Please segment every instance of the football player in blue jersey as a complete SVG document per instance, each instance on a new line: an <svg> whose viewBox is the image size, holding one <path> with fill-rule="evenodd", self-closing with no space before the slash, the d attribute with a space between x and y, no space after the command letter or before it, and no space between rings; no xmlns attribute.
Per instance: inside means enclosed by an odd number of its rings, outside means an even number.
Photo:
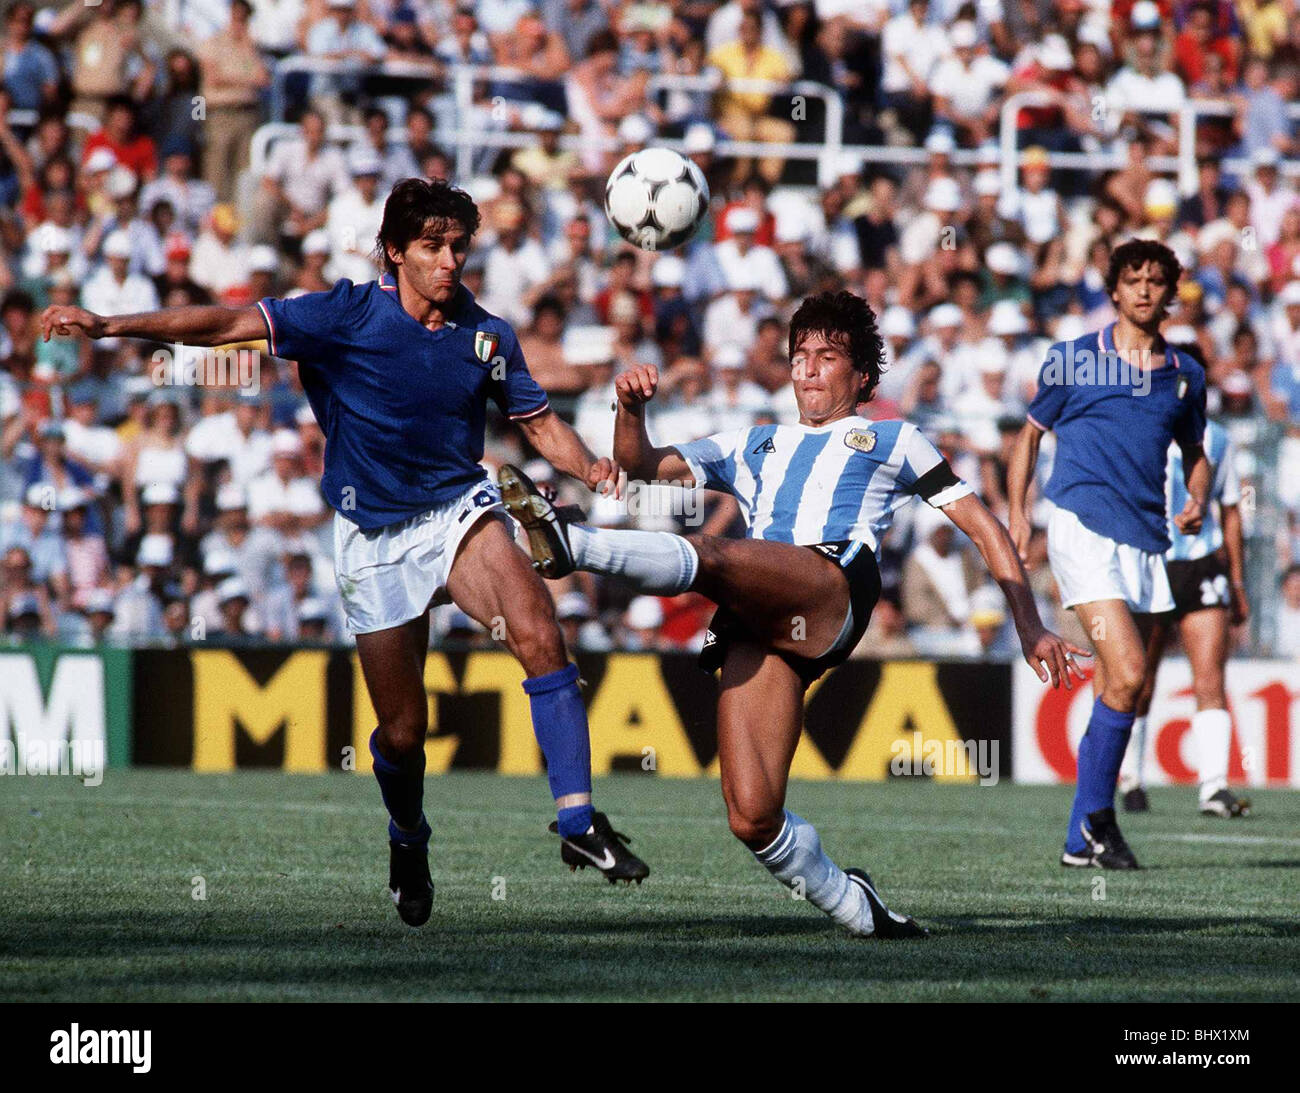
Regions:
<svg viewBox="0 0 1300 1093"><path fill-rule="evenodd" d="M1212 485L1200 532L1185 536L1172 521L1187 502L1180 447L1171 444L1167 472L1167 503L1172 544L1165 560L1175 608L1171 616L1159 616L1154 630L1146 676L1138 702L1132 738L1121 769L1119 786L1125 811L1142 813L1150 808L1143 777L1146 726L1157 674L1169 631L1176 626L1191 668L1196 709L1190 723L1199 787L1199 810L1206 815L1229 819L1250 815L1252 802L1233 793L1228 784L1232 721L1227 705L1225 675L1230 643L1230 628L1249 619L1249 605L1244 578L1244 538L1240 508L1241 490L1234 462L1234 451L1226 428L1213 421L1207 423L1204 447L1212 469Z"/></svg>
<svg viewBox="0 0 1300 1093"><path fill-rule="evenodd" d="M1120 766L1129 741L1159 615L1174 609L1164 556L1169 547L1165 491L1167 450L1172 442L1181 447L1188 499L1173 521L1179 530L1193 535L1200 527L1211 476L1204 452L1206 382L1204 370L1193 358L1167 344L1159 331L1182 269L1171 249L1155 241L1130 240L1112 251L1105 282L1119 318L1102 331L1051 347L1008 469L1009 526L1022 558L1027 555L1031 530L1026 512L1027 494L1043 433L1054 432L1057 450L1045 495L1054 505L1048 528L1049 562L1065 607L1072 607L1096 648L1095 701L1079 748L1077 784L1061 865L1084 868L1132 869L1140 868L1115 819L1114 799Z"/></svg>
<svg viewBox="0 0 1300 1093"><path fill-rule="evenodd" d="M746 427L677 446L654 447L647 436L643 414L658 385L657 368L641 365L617 377L614 457L634 478L714 489L736 497L748 526L746 539L592 528L568 519L515 467L502 467L499 478L506 504L528 531L535 564L552 579L578 569L619 577L644 593L672 595L693 589L718 604L701 657L702 667L722 670L717 722L721 782L731 830L767 870L855 935L892 938L925 936L913 919L888 910L866 872L841 869L823 850L815 826L785 808L788 774L802 728L804 692L815 679L847 658L864 634L881 588L877 552L896 510L918 498L940 510L973 540L1007 597L1026 658L1043 680L1071 685L1076 649L1042 627L1022 566L1007 532L928 440L910 423L859 417L856 407L869 400L880 378L883 347L868 303L846 291L807 298L790 321L789 346L799 424Z"/></svg>
<svg viewBox="0 0 1300 1093"><path fill-rule="evenodd" d="M641 881L649 871L592 803L588 727L575 666L568 658L548 591L518 546L497 489L482 466L486 405L492 399L554 466L594 489L615 490L619 471L609 458L597 458L548 405L546 393L532 380L510 324L486 312L459 282L480 214L469 195L445 183L411 178L398 183L386 201L377 248L385 273L366 285L341 279L331 290L239 308L195 306L107 318L73 307L48 308L41 319L45 337L81 330L92 337L133 337L202 347L266 339L273 355L297 361L304 389L327 439L322 490L333 509L336 577L378 723L369 743L375 772L390 819L390 892L402 921L418 927L431 915L433 888L428 866L429 825L422 808L428 712L424 675L431 605L449 600L490 629L502 622L507 646L520 662L557 812L562 860L573 868L593 865L612 881Z"/></svg>

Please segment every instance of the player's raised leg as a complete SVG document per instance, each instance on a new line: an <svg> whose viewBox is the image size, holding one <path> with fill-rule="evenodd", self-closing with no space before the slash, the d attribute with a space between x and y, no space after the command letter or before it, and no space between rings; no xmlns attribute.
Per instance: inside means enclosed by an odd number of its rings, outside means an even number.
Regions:
<svg viewBox="0 0 1300 1093"><path fill-rule="evenodd" d="M562 839L562 859L574 868L592 865L611 881L642 881L649 873L648 867L625 847L626 838L613 830L605 814L593 810L589 732L586 712L578 687L578 667L569 661L554 613L554 604L542 581L499 519L479 519L461 542L447 582L447 592L458 606L489 629L502 619L506 644L528 675L523 685L530 699L534 731L547 762L547 775L558 813L554 829Z"/></svg>
<svg viewBox="0 0 1300 1093"><path fill-rule="evenodd" d="M1151 615L1134 615L1122 600L1103 600L1075 605L1075 610L1086 631L1091 635L1097 655L1094 683L1095 698L1088 725L1078 749L1076 792L1070 815L1062 865L1130 869L1139 867L1115 820L1114 799L1120 767L1128 744L1144 679L1147 659L1146 650L1152 625Z"/></svg>
<svg viewBox="0 0 1300 1093"><path fill-rule="evenodd" d="M429 918L434 890L428 867L428 845L431 832L422 810L428 711L428 699L422 674L428 645L428 614L401 625L356 636L358 656L379 724L370 738L373 767L390 820L390 892L402 920L412 926L420 926Z"/></svg>
<svg viewBox="0 0 1300 1093"><path fill-rule="evenodd" d="M1239 798L1228 788L1228 770L1231 739L1231 718L1227 708L1225 673L1229 640L1229 612L1227 607L1212 607L1189 613L1183 617L1179 625L1185 651L1191 665L1196 708L1192 721L1192 738L1198 767L1199 809L1203 814L1226 818L1249 815L1250 800Z"/></svg>
<svg viewBox="0 0 1300 1093"><path fill-rule="evenodd" d="M784 808L788 771L801 732L804 684L797 672L778 655L754 643L741 641L731 644L722 672L722 687L718 704L718 736L722 786L731 830L769 872L855 935L885 938L924 937L927 932L908 917L888 911L865 872L842 869L823 851L818 833L811 823Z"/></svg>

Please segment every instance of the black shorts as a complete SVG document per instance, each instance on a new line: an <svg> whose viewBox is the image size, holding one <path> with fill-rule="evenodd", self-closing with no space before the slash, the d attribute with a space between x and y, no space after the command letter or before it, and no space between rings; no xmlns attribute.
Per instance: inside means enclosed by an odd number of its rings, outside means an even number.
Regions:
<svg viewBox="0 0 1300 1093"><path fill-rule="evenodd" d="M826 672L846 660L865 632L881 591L881 579L874 551L864 542L847 540L807 545L808 549L817 551L841 567L849 586L849 614L844 632L831 648L818 657L805 657L786 652L777 653L799 674L805 688ZM752 635L742 620L727 608L719 608L710 622L698 663L705 670L711 673L721 668L731 643L738 640L762 641Z"/></svg>
<svg viewBox="0 0 1300 1093"><path fill-rule="evenodd" d="M1229 571L1225 563L1214 553L1198 559L1166 561L1166 571L1175 605L1173 614L1177 619L1200 610L1215 608L1230 609L1231 599Z"/></svg>

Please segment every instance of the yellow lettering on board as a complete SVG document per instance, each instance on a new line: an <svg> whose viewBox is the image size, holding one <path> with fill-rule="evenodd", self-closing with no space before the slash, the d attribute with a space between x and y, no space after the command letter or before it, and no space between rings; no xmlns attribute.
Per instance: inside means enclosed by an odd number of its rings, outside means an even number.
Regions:
<svg viewBox="0 0 1300 1093"><path fill-rule="evenodd" d="M235 769L237 725L257 744L266 744L282 727L285 734L283 770L316 773L326 770L326 673L329 655L327 651L298 651L289 656L264 687L256 682L233 652L225 650L192 651L194 713L193 769L202 772L223 772Z"/></svg>
<svg viewBox="0 0 1300 1093"><path fill-rule="evenodd" d="M937 666L929 662L883 662L880 680L838 774L840 778L873 781L885 780L897 740L910 753L915 741L914 730L921 734L921 754L913 757L918 768L923 759L926 745L933 740L942 749L947 741L962 743L937 682ZM943 771L942 766L933 774L936 781L968 782L978 780L974 772L959 774Z"/></svg>

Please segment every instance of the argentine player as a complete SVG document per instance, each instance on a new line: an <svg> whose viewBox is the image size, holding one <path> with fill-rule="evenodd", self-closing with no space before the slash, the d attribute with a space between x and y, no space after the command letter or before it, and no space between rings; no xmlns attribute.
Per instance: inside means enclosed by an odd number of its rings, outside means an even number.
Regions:
<svg viewBox="0 0 1300 1093"><path fill-rule="evenodd" d="M1236 796L1228 787L1231 721L1227 707L1225 676L1231 626L1241 624L1250 616L1244 580L1244 537L1239 506L1241 495L1230 437L1222 425L1209 421L1203 445L1214 475L1200 531L1193 535L1180 532L1171 518L1185 507L1187 494L1179 445L1170 445L1167 472L1167 507L1171 545L1166 555L1166 566L1175 607L1172 616L1161 616L1155 625L1146 676L1137 707L1132 739L1119 775L1124 810L1138 813L1149 810L1142 769L1147 719L1159 665L1170 629L1176 626L1191 668L1196 709L1190 725L1199 783L1199 809L1203 814L1224 818L1250 815L1250 801Z"/></svg>
<svg viewBox="0 0 1300 1093"><path fill-rule="evenodd" d="M1139 868L1115 820L1114 799L1118 774L1132 729L1158 616L1174 608L1163 556L1170 545L1166 522L1165 484L1167 449L1175 442L1182 450L1188 500L1173 520L1178 529L1194 535L1200 527L1211 476L1202 446L1205 427L1205 374L1199 363L1166 343L1159 332L1182 269L1172 250L1155 241L1131 240L1113 250L1105 281L1119 318L1101 331L1051 348L1008 468L1009 526L1022 558L1027 554L1031 529L1026 513L1027 493L1043 433L1052 429L1056 438L1055 461L1045 493L1054 506L1048 528L1049 562L1065 607L1073 608L1096 648L1093 709L1078 751L1077 786L1061 862L1064 867Z"/></svg>
<svg viewBox="0 0 1300 1093"><path fill-rule="evenodd" d="M945 513L975 543L1006 594L1026 658L1044 681L1070 683L1074 649L1042 627L1020 560L1006 531L915 426L899 420L873 420L857 415L856 406L869 400L880 378L883 349L873 313L865 301L846 291L806 298L791 320L789 347L799 423L744 428L669 447L652 447L645 429L645 404L655 396L659 378L654 366L638 366L616 378L615 459L635 478L709 488L735 496L747 523L746 539L596 529L567 521L516 468L503 467L499 479L507 505L528 531L534 559L546 577L560 577L574 568L620 577L644 593L671 595L693 589L718 604L701 657L702 667L722 670L717 715L721 783L731 829L768 871L855 935L888 938L925 936L913 919L888 911L866 872L842 869L824 853L814 825L784 807L788 774L802 727L804 692L815 679L847 658L864 633L880 591L878 549L896 511L917 497Z"/></svg>
<svg viewBox="0 0 1300 1093"><path fill-rule="evenodd" d="M197 306L107 318L73 307L49 307L41 317L45 337L81 330L91 337L127 337L208 347L266 338L271 354L297 361L304 389L326 437L323 491L334 510L336 578L378 723L370 742L374 769L390 819L390 892L402 921L417 927L430 917L433 892L427 861L431 830L422 808L429 706L424 677L431 604L450 600L490 630L502 621L507 645L524 669L536 736L546 759L564 862L572 867L593 865L612 881L643 879L649 872L592 804L588 727L575 665L569 661L549 593L515 539L496 486L482 467L486 403L493 400L552 465L594 489L614 489L620 470L607 458L595 458L571 428L549 409L546 394L530 376L511 325L485 311L459 281L480 214L468 194L447 184L411 178L398 183L386 201L377 245L386 273L364 285L341 279L331 290L237 309Z"/></svg>

